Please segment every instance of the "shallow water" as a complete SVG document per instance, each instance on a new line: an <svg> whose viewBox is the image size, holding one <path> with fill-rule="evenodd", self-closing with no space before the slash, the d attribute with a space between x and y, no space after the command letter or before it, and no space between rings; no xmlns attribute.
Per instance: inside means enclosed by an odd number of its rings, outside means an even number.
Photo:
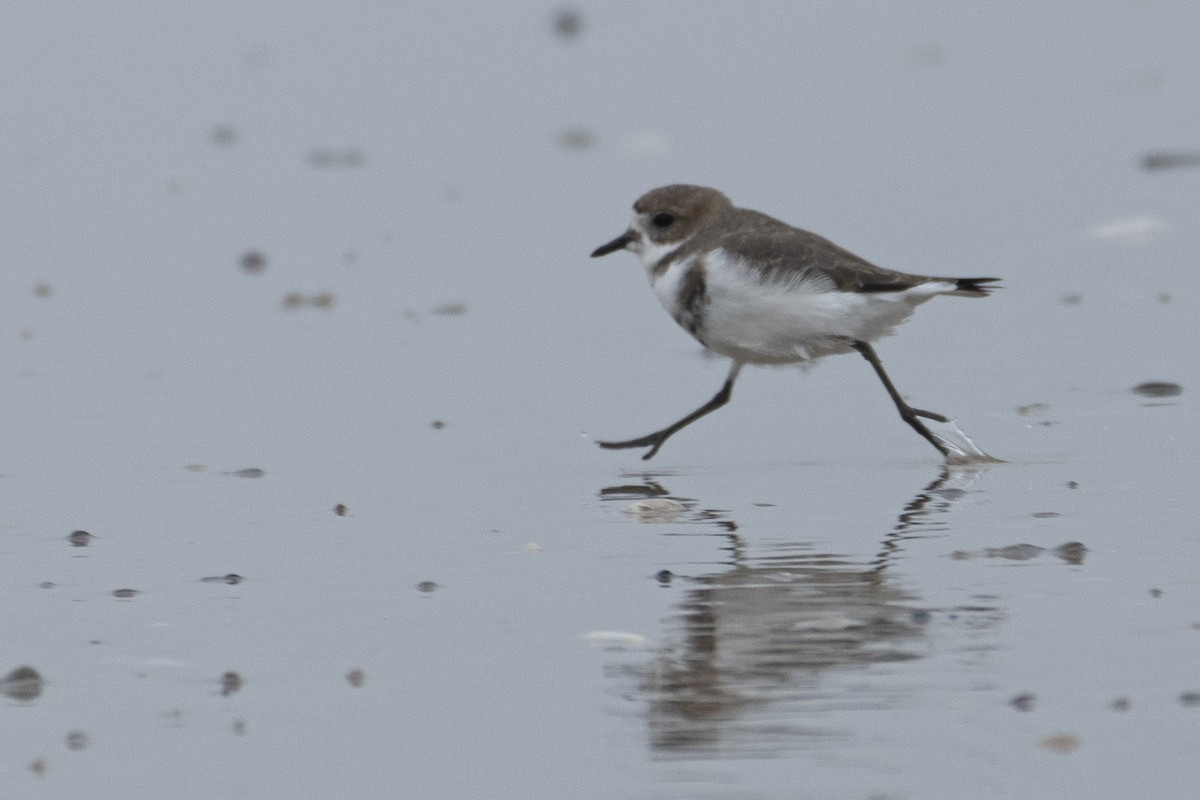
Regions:
<svg viewBox="0 0 1200 800"><path fill-rule="evenodd" d="M1183 2L949 11L943 6L758 5L739 15L692 4L583 7L567 21L541 3L428 10L218 6L150 14L130 3L95 19L40 6L0 29L7 121L0 352L7 387L0 464L0 792L6 797L679 797L1192 797L1200 710L1195 361L1196 170L1142 166L1154 153L1196 151L1196 10ZM630 202L648 187L679 180L716 185L742 203L820 232L881 265L919 272L1003 276L1006 289L985 300L936 299L877 349L903 394L950 417L1001 464L948 468L902 423L863 360L837 357L808 370L746 370L730 406L675 436L652 462L596 448L593 439L646 434L702 403L726 374L661 312L633 256L586 257L625 226Z"/></svg>

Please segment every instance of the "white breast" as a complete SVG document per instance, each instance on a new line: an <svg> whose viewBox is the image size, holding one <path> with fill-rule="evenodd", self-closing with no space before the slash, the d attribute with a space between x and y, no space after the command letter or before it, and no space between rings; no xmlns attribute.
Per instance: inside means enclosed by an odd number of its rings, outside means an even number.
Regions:
<svg viewBox="0 0 1200 800"><path fill-rule="evenodd" d="M673 318L678 319L681 311L680 302L680 286L684 278L695 262L695 257L693 256L672 263L662 272L657 275L650 271L650 278L651 284L660 302ZM653 265L647 265L649 270Z"/></svg>

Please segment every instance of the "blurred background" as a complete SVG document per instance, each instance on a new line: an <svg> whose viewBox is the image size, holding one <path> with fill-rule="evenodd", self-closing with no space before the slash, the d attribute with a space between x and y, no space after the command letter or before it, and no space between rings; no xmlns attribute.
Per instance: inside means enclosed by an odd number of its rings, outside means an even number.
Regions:
<svg viewBox="0 0 1200 800"><path fill-rule="evenodd" d="M1196 557L1195 268L1200 235L1200 9L1190 2L1098 3L468 3L12 4L0 29L0 363L5 390L0 433L0 778L8 797L368 797L949 797L1176 796L1195 780ZM592 439L638 436L677 418L713 394L726 372L661 311L632 255L592 261L587 254L624 230L635 197L672 181L712 185L747 206L824 235L878 265L919 273L1001 276L1007 288L986 300L932 303L877 350L913 404L948 413L1003 466L952 475L901 422L861 358L744 374L732 405L674 438L653 462L595 448Z"/></svg>

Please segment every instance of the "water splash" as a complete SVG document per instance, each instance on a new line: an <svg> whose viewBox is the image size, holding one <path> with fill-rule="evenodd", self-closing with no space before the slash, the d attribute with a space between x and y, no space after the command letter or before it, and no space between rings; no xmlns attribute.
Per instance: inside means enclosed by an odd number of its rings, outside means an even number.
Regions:
<svg viewBox="0 0 1200 800"><path fill-rule="evenodd" d="M936 425L941 430L935 430L930 426L930 432L946 447L949 452L945 459L948 464L959 465L989 463L1004 463L1003 460L993 457L977 446L969 436L959 428L954 420Z"/></svg>

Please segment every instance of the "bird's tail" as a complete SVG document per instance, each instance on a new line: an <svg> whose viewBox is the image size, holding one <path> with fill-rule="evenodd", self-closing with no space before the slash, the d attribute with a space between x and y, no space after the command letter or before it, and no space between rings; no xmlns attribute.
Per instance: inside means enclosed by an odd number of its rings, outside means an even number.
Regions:
<svg viewBox="0 0 1200 800"><path fill-rule="evenodd" d="M956 289L948 294L967 297L983 297L995 290L1004 287L988 285L997 282L1001 278L959 278L955 279L945 279L956 284Z"/></svg>

